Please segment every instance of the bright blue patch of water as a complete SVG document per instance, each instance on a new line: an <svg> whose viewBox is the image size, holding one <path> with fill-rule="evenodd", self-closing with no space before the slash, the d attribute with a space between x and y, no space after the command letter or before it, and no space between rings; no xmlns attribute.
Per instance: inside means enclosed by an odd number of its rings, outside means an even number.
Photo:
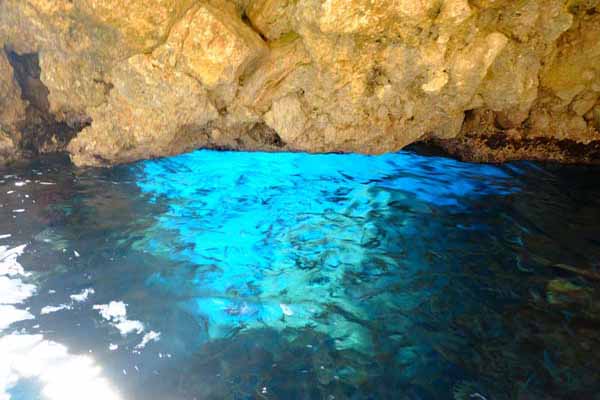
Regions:
<svg viewBox="0 0 600 400"><path fill-rule="evenodd" d="M352 320L367 321L376 310L385 312L389 301L408 310L432 294L427 292L408 298L360 300L377 286L382 287L401 283L404 279L429 266L417 257L412 264L406 265L406 259L395 257L399 238L417 238L421 229L420 219L439 206L456 212L466 206L468 199L491 195L504 195L515 191L508 174L498 167L481 165L467 165L443 158L424 158L407 152L382 156L243 153L221 153L199 151L171 159L146 162L138 174L137 185L154 199L168 199L168 211L159 217L137 248L193 264L193 271L166 278L158 273L149 278L148 285L161 285L166 290L177 292L184 286L194 286L198 295L185 306L207 321L209 338L213 339L225 337L234 329L264 326L279 329L312 326L319 332L335 337L338 349L349 348L369 354L372 350L372 338L369 332ZM338 307L341 312L325 316L330 307ZM346 281L355 276L365 280L363 284Z"/></svg>

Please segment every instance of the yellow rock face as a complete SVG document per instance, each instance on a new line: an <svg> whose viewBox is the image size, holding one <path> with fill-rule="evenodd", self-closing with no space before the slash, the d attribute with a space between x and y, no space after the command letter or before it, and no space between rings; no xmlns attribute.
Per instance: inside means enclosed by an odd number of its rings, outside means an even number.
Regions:
<svg viewBox="0 0 600 400"><path fill-rule="evenodd" d="M285 1L277 0L249 0L245 11L253 26L257 29L269 40L275 40L292 30L292 24L293 12L290 12L293 8L296 1L292 0Z"/></svg>
<svg viewBox="0 0 600 400"><path fill-rule="evenodd" d="M77 11L89 18L96 20L101 24L113 29L118 32L124 43L134 49L141 51L147 51L155 47L165 40L171 28L195 2L191 0L154 0L150 2L144 1L98 0L82 0L77 2ZM48 0L41 0L42 3Z"/></svg>
<svg viewBox="0 0 600 400"><path fill-rule="evenodd" d="M585 91L597 89L596 85L600 82L600 13L592 17L585 17L578 21L573 30L561 38L562 46L554 51L551 58L552 62L545 70L542 76L542 85L556 94L559 99L566 101L572 101L574 97Z"/></svg>
<svg viewBox="0 0 600 400"><path fill-rule="evenodd" d="M262 39L236 15L235 10L231 5L224 2L213 4L203 4L190 10L186 16L174 27L166 45L171 53L170 61L174 64L180 64L185 71L209 88L215 88L220 85L234 83L246 72L252 69L268 53L268 48Z"/></svg>
<svg viewBox="0 0 600 400"><path fill-rule="evenodd" d="M21 92L19 87L14 78L13 70L6 56L0 52L0 165L5 162L12 160L17 154L18 150L16 144L19 138L18 131L25 117L25 105L21 99Z"/></svg>
<svg viewBox="0 0 600 400"><path fill-rule="evenodd" d="M21 90L14 77L14 71L5 54L0 51L0 127L4 132L13 131L19 127L25 117L25 105L21 98Z"/></svg>
<svg viewBox="0 0 600 400"><path fill-rule="evenodd" d="M322 32L328 32L342 34L361 34L373 36L381 36L390 34L398 27L404 25L417 25L423 23L427 24L431 15L439 10L439 1L435 0L383 0L379 1L363 0L326 0L321 7L321 15L319 19L319 26Z"/></svg>
<svg viewBox="0 0 600 400"><path fill-rule="evenodd" d="M265 114L265 120L268 126L275 130L283 141L292 145L296 143L300 135L304 132L307 121L306 115L303 110L303 106L297 95L289 95L274 102L270 111Z"/></svg>
<svg viewBox="0 0 600 400"><path fill-rule="evenodd" d="M206 136L206 128L208 123L217 118L218 114L208 99L206 91L198 82L182 73L178 73L164 68L147 55L136 55L114 67L111 74L112 89L106 103L94 109L91 115L95 123L81 132L77 138L70 143L69 148L76 163L83 164L105 164L116 161L125 162L145 157L153 157L184 152L207 143Z"/></svg>
<svg viewBox="0 0 600 400"><path fill-rule="evenodd" d="M418 140L458 140L468 144L472 135L478 136L477 145L490 135L529 140L537 138L586 144L600 140L600 4L594 0L301 0L54 0L4 0L0 2L0 44L18 54L37 53L52 117L73 126L91 121L91 125L79 133L69 146L75 163L103 165L171 154L202 146L223 148L279 150L380 152L393 151ZM0 103L19 90L4 83L0 88Z"/></svg>

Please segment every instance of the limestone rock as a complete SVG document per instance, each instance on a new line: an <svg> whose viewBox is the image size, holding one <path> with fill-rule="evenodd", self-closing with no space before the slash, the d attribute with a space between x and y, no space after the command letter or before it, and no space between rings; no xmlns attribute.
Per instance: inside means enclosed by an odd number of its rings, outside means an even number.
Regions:
<svg viewBox="0 0 600 400"><path fill-rule="evenodd" d="M119 41L128 48L142 52L146 52L156 47L165 40L173 26L195 2L191 0L154 0L150 2L140 1L100 0L82 0L73 5L74 10L82 13L100 26L109 28L118 34ZM41 3L46 3L48 0L37 0Z"/></svg>
<svg viewBox="0 0 600 400"><path fill-rule="evenodd" d="M51 109L58 119L72 123L82 123L88 119L88 110L103 103L111 85L105 81L104 72L98 63L91 57L84 56L76 57L61 51L44 51L40 55L41 80L49 90L48 102ZM76 75L74 71L80 71Z"/></svg>
<svg viewBox="0 0 600 400"><path fill-rule="evenodd" d="M20 57L39 60L40 76L31 80L39 89L21 93L18 85L2 91L26 99L19 114L14 106L0 110L5 147L9 134L14 147L39 146L61 150L74 134L68 149L79 165L106 165L174 154L200 147L261 150L348 151L370 153L392 152L418 140L432 140L463 158L479 161L531 158L596 162L596 147L600 141L600 4L595 0L302 0L131 0L124 2L113 0L1 0L0 5L0 45ZM50 140L35 140L35 135L59 138L49 147ZM27 140L14 136L25 128Z"/></svg>
<svg viewBox="0 0 600 400"><path fill-rule="evenodd" d="M249 73L268 52L268 48L261 38L236 15L235 8L225 2L219 2L214 4L203 4L193 8L174 26L164 47L158 50L157 56L169 62L171 66L178 67L194 78L201 82L206 88L213 90L224 89L225 101L231 101L235 93L235 84L244 74Z"/></svg>
<svg viewBox="0 0 600 400"><path fill-rule="evenodd" d="M260 113L267 112L275 98L284 96L295 91L302 87L310 85L310 81L314 76L314 69L311 65L311 59L301 39L295 34L290 34L271 43L268 57L264 60L254 74L247 78L240 90L238 98L241 104Z"/></svg>
<svg viewBox="0 0 600 400"><path fill-rule="evenodd" d="M143 158L175 154L193 149L207 143L207 132L210 122L217 118L218 113L207 97L206 90L196 81L183 73L175 72L159 64L147 55L136 55L116 66L111 73L111 82L113 86L107 102L92 110L91 115L95 122L89 127L83 130L69 145L69 149L75 162L79 164L109 164L113 162L125 162Z"/></svg>
<svg viewBox="0 0 600 400"><path fill-rule="evenodd" d="M16 143L19 139L21 126L25 117L25 105L21 98L21 91L14 77L14 72L4 52L0 51L0 165L13 159L18 156L18 149Z"/></svg>
<svg viewBox="0 0 600 400"><path fill-rule="evenodd" d="M18 130L25 117L25 105L21 98L21 90L14 76L14 71L4 52L0 51L0 125L6 132Z"/></svg>
<svg viewBox="0 0 600 400"><path fill-rule="evenodd" d="M13 140L10 134L6 133L0 127L0 165L11 162L18 157L18 149Z"/></svg>
<svg viewBox="0 0 600 400"><path fill-rule="evenodd" d="M464 110L476 93L491 66L502 51L506 47L508 40L503 34L495 32L482 37L478 37L468 46L456 53L451 68L451 73L452 89L457 100L457 106Z"/></svg>
<svg viewBox="0 0 600 400"><path fill-rule="evenodd" d="M302 104L297 95L290 95L277 100L273 103L272 108L269 112L265 114L265 120L268 125L277 132L282 140L292 146L298 141L298 137L304 133L307 120Z"/></svg>
<svg viewBox="0 0 600 400"><path fill-rule="evenodd" d="M178 61L183 64L183 68L192 76L199 80L208 88L213 88L221 84L229 84L234 82L255 65L267 52L267 47L260 37L235 14L235 10L228 7L226 3L219 3L215 5L204 4L190 11L186 17L174 28L169 40L171 46L180 46L180 52Z"/></svg>
<svg viewBox="0 0 600 400"><path fill-rule="evenodd" d="M275 40L292 31L292 22L293 12L290 11L294 7L295 2L291 0L286 1L276 0L252 0L247 4L246 13L252 24L255 29L259 30L268 40Z"/></svg>

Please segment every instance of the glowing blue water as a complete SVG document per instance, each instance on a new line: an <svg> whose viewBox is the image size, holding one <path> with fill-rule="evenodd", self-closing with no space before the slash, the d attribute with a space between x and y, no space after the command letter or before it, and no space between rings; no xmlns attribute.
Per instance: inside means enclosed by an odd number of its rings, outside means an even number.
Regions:
<svg viewBox="0 0 600 400"><path fill-rule="evenodd" d="M493 194L499 196L513 191L508 175L498 167L475 165L466 170L464 166L443 158L424 158L408 153L374 157L355 155L252 154L230 153L224 166L222 153L196 152L173 159L146 163L138 174L137 184L154 199L168 199L168 209L146 233L146 238L136 244L136 248L190 263L189 271L178 270L177 275L157 273L148 278L147 283L178 294L185 288L192 299L185 304L192 313L206 320L208 337L212 339L223 337L241 326L247 329L265 326L281 330L287 327L313 326L317 331L335 338L337 349L353 349L370 355L374 341L364 323L391 308L403 308L408 311L432 295L430 290L404 298L386 293L386 287L409 286L415 273L431 268L419 252L404 256L399 242L407 238L426 239L436 231L421 234L423 217L431 218L432 207L464 208L466 199ZM328 313L330 307L337 307L340 312ZM414 250L421 247L421 243L413 243ZM401 321L388 321L397 327Z"/></svg>
<svg viewBox="0 0 600 400"><path fill-rule="evenodd" d="M594 272L600 262L600 185L593 179L598 169L541 166L528 163L499 166L470 164L408 152L379 156L199 152L107 170L76 171L56 160L0 175L0 238L0 248L28 244L17 260L26 272L19 279L36 287L36 293L18 306L33 317L15 322L3 331L0 317L0 357L4 341L42 336L52 356L67 360L90 353L105 375L92 381L96 385L110 383L121 399L235 399L258 398L301 399L465 399L478 398L497 399L587 396L599 389L600 375L591 366L599 361L600 344L590 330L600 319L595 300L599 289L593 280L553 265L563 264ZM19 372L18 384L4 387L0 362L0 399L4 388L15 399L29 399L52 382L51 366ZM4 353L4 359L34 359L39 350ZM59 343L69 348L67 355L47 343ZM54 383L62 394L77 389ZM86 289L93 289L84 300L78 301Z"/></svg>

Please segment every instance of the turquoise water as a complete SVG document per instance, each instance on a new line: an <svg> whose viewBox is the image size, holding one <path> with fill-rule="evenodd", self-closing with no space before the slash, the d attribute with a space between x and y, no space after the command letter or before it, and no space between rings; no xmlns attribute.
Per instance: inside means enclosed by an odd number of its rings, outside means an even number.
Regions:
<svg viewBox="0 0 600 400"><path fill-rule="evenodd" d="M0 399L531 399L596 398L600 388L600 238L600 169L520 163L499 166L470 164L409 151L382 156L237 153L200 151L176 157L103 170L77 170L61 159L43 160L29 166L0 171Z"/></svg>

